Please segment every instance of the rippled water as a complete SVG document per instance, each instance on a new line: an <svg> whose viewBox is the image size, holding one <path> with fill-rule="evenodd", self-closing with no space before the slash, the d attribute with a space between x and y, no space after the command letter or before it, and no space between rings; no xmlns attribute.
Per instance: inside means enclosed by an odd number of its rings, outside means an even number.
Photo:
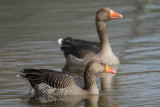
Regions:
<svg viewBox="0 0 160 107"><path fill-rule="evenodd" d="M156 107L160 105L160 85L159 81L160 69L160 20L160 0L109 0L95 1L97 0L88 1L84 0L80 1L71 0L67 1L38 0L34 2L30 0L26 1L20 1L16 0L12 1L6 0L1 0L0 3L0 66L0 106L24 106L28 107L39 106L76 107L74 106L84 107L96 107L119 106L124 107L133 106ZM24 68L41 68L54 69L60 71L62 70L65 64L65 60L62 52L61 52L57 43L57 39L69 36L76 38L97 41L98 39L94 23L94 18L96 10L107 6L118 12L123 14L124 18L120 20L116 20L108 22L109 39L113 50L119 58L121 62L118 68L117 73L112 79L112 82L110 86L110 90L107 94L106 90L108 85L102 81L106 81L106 77L101 77L101 79L97 79L98 85L100 89L100 96L90 96L87 98L82 97L66 98L49 98L47 100L40 97L31 99L28 95L28 89L24 81L16 77L20 70Z"/></svg>

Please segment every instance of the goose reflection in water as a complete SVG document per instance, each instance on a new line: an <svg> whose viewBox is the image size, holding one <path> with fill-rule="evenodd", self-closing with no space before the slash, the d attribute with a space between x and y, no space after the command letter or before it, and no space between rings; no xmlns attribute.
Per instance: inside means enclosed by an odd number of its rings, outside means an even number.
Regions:
<svg viewBox="0 0 160 107"><path fill-rule="evenodd" d="M60 107L75 107L83 105L86 107L95 107L99 106L104 107L104 105L106 106L105 107L108 105L109 105L108 102L108 97L106 96L93 95L83 96L43 96L37 95L35 96L30 98L29 102L27 102L31 105L37 106L41 105L46 106L51 106L55 107L53 106ZM102 103L105 99L105 103L106 104L102 104Z"/></svg>

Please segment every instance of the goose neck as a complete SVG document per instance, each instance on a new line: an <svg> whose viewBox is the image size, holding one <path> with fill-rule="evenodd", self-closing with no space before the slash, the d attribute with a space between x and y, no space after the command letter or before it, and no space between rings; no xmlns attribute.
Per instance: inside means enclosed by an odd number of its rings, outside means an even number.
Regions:
<svg viewBox="0 0 160 107"><path fill-rule="evenodd" d="M84 73L84 77L85 89L87 91L92 90L92 88L96 86L96 77L94 72L92 72L94 71L90 69L86 69Z"/></svg>
<svg viewBox="0 0 160 107"><path fill-rule="evenodd" d="M105 51L107 49L105 48L110 48L109 39L108 41L107 27L106 23L103 21L96 21L96 26L99 38L100 38L100 45L101 51Z"/></svg>

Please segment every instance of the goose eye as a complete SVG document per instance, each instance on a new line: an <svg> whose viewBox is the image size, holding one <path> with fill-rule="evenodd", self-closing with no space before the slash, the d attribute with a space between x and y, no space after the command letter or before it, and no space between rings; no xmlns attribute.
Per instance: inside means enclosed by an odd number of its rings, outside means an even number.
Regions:
<svg viewBox="0 0 160 107"><path fill-rule="evenodd" d="M99 63L102 65L104 65L104 63Z"/></svg>
<svg viewBox="0 0 160 107"><path fill-rule="evenodd" d="M103 8L103 12L106 12L105 8L104 10Z"/></svg>

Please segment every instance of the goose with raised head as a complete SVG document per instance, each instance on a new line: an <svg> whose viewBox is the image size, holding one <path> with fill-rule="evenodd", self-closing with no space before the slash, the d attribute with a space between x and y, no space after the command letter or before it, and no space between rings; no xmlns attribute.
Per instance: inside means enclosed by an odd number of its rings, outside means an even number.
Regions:
<svg viewBox="0 0 160 107"><path fill-rule="evenodd" d="M97 61L91 61L86 67L85 71L84 72L84 78L76 74L67 72L57 72L53 70L45 69L23 69L22 73L24 73L24 75L18 75L18 77L23 77L32 88L35 93L45 95L76 95L95 94L99 94L99 92L96 83L96 78L95 74L100 72L111 73L115 73L108 65L104 65L104 64Z"/></svg>
<svg viewBox="0 0 160 107"><path fill-rule="evenodd" d="M67 64L72 65L84 65L86 66L88 62L95 58L100 60L104 63L108 65L112 65L119 64L119 60L115 54L113 52L110 45L108 38L106 21L108 21L114 19L119 19L123 17L122 15L117 13L109 8L103 8L99 10L98 10L96 14L96 26L99 38L100 38L100 43L87 41L86 40L74 39L70 37L68 37L64 39L59 39L58 42L61 46L61 50L63 50L65 56L67 61Z"/></svg>

